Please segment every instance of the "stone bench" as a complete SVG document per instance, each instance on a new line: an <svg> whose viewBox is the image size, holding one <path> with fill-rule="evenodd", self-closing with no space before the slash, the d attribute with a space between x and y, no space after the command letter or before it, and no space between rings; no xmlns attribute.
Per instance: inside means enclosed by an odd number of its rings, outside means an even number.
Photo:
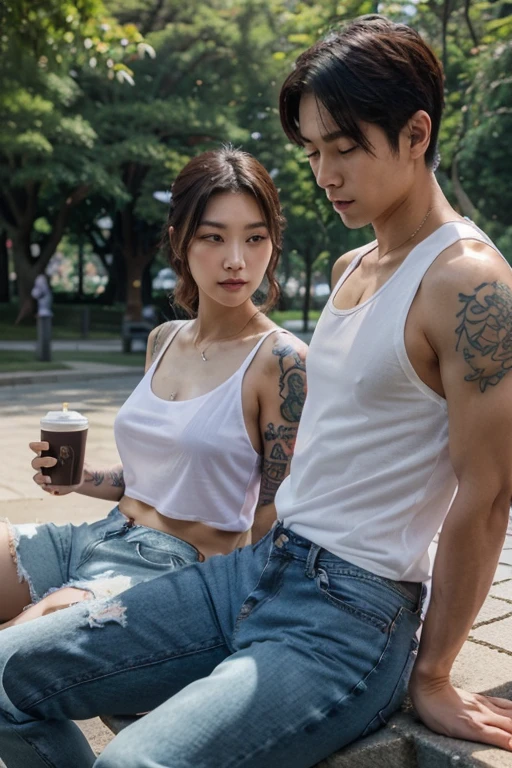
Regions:
<svg viewBox="0 0 512 768"><path fill-rule="evenodd" d="M123 353L131 353L133 341L138 340L142 341L145 347L147 344L148 337L154 326L150 323L145 321L130 321L124 320L122 327L122 349Z"/></svg>

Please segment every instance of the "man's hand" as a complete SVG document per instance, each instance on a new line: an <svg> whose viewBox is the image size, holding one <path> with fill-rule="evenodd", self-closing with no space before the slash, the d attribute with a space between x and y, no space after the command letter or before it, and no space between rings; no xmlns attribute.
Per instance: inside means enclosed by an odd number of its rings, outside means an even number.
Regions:
<svg viewBox="0 0 512 768"><path fill-rule="evenodd" d="M486 743L512 752L512 702L505 699L475 694L454 687L448 680L438 681L420 681L413 674L409 688L411 699L418 715L425 725L435 732L449 737Z"/></svg>

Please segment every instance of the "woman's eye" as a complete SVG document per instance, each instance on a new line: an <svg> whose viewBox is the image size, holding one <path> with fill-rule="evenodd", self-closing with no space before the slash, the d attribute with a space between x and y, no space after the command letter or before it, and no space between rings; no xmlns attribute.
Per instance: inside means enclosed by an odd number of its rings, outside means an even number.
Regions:
<svg viewBox="0 0 512 768"><path fill-rule="evenodd" d="M317 150L314 151L306 154L306 158L309 159L310 159L318 155L319 154Z"/></svg>
<svg viewBox="0 0 512 768"><path fill-rule="evenodd" d="M354 146L346 150L338 150L340 155L346 155L349 153L353 152L357 147L357 145L354 145Z"/></svg>
<svg viewBox="0 0 512 768"><path fill-rule="evenodd" d="M201 239L210 241L215 242L222 242L222 237L218 234L211 234L207 235L202 235Z"/></svg>
<svg viewBox="0 0 512 768"><path fill-rule="evenodd" d="M249 242L260 242L267 239L265 236L259 235L255 235L250 238L249 237Z"/></svg>

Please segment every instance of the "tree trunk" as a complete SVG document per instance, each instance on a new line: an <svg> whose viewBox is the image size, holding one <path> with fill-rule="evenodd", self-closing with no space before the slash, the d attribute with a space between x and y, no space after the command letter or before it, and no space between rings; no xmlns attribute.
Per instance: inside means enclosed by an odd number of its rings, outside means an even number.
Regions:
<svg viewBox="0 0 512 768"><path fill-rule="evenodd" d="M145 265L137 258L129 258L127 261L126 300L126 309L125 316L127 320L138 321L142 319L142 307L141 290L143 269Z"/></svg>
<svg viewBox="0 0 512 768"><path fill-rule="evenodd" d="M15 322L19 325L24 319L34 317L35 313L35 302L31 295L31 291L33 287L35 278L39 271L34 266L30 250L30 233L24 232L20 232L12 238L12 246L15 270L17 277L17 288L19 304L19 311Z"/></svg>
<svg viewBox="0 0 512 768"><path fill-rule="evenodd" d="M141 296L143 306L151 305L153 300L152 290L151 267L152 260L147 263L144 269L142 277Z"/></svg>
<svg viewBox="0 0 512 768"><path fill-rule="evenodd" d="M7 236L5 231L0 230L0 303L9 303L10 296L9 293L9 276L8 261L7 240Z"/></svg>

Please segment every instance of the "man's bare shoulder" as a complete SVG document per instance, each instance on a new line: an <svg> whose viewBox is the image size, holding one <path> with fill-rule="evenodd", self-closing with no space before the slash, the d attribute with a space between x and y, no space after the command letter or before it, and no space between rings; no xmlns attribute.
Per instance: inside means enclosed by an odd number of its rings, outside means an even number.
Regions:
<svg viewBox="0 0 512 768"><path fill-rule="evenodd" d="M461 240L448 247L435 261L423 279L422 288L425 298L430 299L437 297L438 302L444 298L449 300L453 295L454 291L458 292L467 290L471 287L476 288L483 283L489 283L495 281L503 281L512 286L512 271L510 266L491 245L477 240Z"/></svg>
<svg viewBox="0 0 512 768"><path fill-rule="evenodd" d="M339 257L333 266L331 274L331 289L335 286L353 260L364 250L368 249L368 244L367 244L347 252Z"/></svg>
<svg viewBox="0 0 512 768"><path fill-rule="evenodd" d="M487 243L466 240L457 242L438 257L423 279L419 299L423 328L432 347L438 355L454 355L463 348L467 361L476 355L468 348L474 346L479 355L488 348L492 353L494 341L499 346L501 337L508 339L512 331L512 271L509 264ZM471 340L462 344L462 337Z"/></svg>

